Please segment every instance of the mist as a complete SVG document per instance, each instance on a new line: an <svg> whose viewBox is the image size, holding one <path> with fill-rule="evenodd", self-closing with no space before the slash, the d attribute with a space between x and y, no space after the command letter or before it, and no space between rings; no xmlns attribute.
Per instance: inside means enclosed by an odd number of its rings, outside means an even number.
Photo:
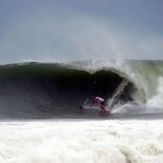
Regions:
<svg viewBox="0 0 163 163"><path fill-rule="evenodd" d="M157 33L146 29L146 27L138 25L137 27L132 28L125 26L119 22L119 23L112 18L106 20L99 17L93 16L61 6L58 8L32 8L27 13L27 10L23 11L13 19L7 20L6 27L0 39L0 63L24 62L27 61L52 62L61 62L77 60L96 59L124 58L125 59L163 59L162 50L163 52L163 37Z"/></svg>

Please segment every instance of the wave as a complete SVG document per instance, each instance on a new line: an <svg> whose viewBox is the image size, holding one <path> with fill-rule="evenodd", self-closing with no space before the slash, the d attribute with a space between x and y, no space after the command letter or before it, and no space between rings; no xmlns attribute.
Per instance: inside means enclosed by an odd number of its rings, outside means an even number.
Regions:
<svg viewBox="0 0 163 163"><path fill-rule="evenodd" d="M127 61L123 62L109 61L77 61L79 62L61 63L39 63L35 62L14 64L2 65L0 67L0 118L51 118L69 116L82 116L79 110L79 106L85 99L95 95L103 97L109 103L114 96L113 104L124 104L130 101L140 103L145 103L154 96L155 91L150 88L155 85L149 82L155 82L157 85L157 79L149 78L147 72L152 73L152 78L155 74L155 78L159 77L161 73L156 73L158 69L162 71L162 62L140 61ZM120 93L117 91L124 81L127 83ZM149 96L149 94L153 92L153 96ZM149 86L147 90L147 81ZM94 115L92 112L90 116Z"/></svg>

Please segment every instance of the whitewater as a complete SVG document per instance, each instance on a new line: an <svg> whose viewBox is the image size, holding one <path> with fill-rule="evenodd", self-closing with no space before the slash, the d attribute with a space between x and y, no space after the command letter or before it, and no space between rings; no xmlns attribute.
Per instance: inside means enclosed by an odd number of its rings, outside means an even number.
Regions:
<svg viewBox="0 0 163 163"><path fill-rule="evenodd" d="M161 163L163 159L163 101L163 61L99 61L82 61L67 63L23 63L3 65L0 66L0 156L0 162L5 163L73 163L79 162L94 163ZM102 96L109 103L112 98L113 103L112 114L110 117L100 117L97 110L86 110L82 112L78 109L82 102L94 94ZM125 85L121 84L124 80L127 81Z"/></svg>
<svg viewBox="0 0 163 163"><path fill-rule="evenodd" d="M103 120L99 121L87 120L74 120L76 121L68 120L62 120L58 121L16 122L1 122L0 132L1 130L0 141L1 139L0 148L0 162L15 163L23 162L24 163L74 163L78 162L95 163L107 163L105 162L114 163L161 163L163 159L163 125L162 120L147 121L141 120Z"/></svg>

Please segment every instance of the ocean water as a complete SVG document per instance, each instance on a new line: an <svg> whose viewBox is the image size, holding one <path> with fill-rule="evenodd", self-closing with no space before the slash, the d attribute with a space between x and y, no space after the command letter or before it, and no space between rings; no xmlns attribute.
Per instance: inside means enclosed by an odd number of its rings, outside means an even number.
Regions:
<svg viewBox="0 0 163 163"><path fill-rule="evenodd" d="M78 162L80 163L84 162L89 163L138 163L162 163L163 157L163 120L63 120L53 121L11 122L1 122L0 131L1 131L0 138L0 162L11 163L60 163L74 163Z"/></svg>
<svg viewBox="0 0 163 163"><path fill-rule="evenodd" d="M67 63L24 63L4 65L0 65L0 141L0 162L5 163L74 163L78 162L95 163L162 163L163 157L163 109L162 105L163 93L163 61L96 61L82 61ZM80 105L89 106L89 98L94 95L102 96L106 100L108 109L111 109L111 116L100 116L96 108L80 110Z"/></svg>

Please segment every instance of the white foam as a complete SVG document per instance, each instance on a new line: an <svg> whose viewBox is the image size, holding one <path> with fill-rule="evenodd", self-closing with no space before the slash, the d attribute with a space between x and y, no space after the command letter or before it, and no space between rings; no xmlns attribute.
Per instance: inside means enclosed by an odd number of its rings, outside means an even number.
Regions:
<svg viewBox="0 0 163 163"><path fill-rule="evenodd" d="M147 101L146 105L149 107L163 108L163 77L159 77L157 83L157 89L155 95Z"/></svg>
<svg viewBox="0 0 163 163"><path fill-rule="evenodd" d="M135 121L104 120L102 121L69 121L61 122L63 121L43 122L1 122L0 129L0 162L7 163L77 163L114 163L130 163L128 162L137 163L152 163L154 162L161 163L163 158L163 130L162 132L163 125L162 120L156 121Z"/></svg>

